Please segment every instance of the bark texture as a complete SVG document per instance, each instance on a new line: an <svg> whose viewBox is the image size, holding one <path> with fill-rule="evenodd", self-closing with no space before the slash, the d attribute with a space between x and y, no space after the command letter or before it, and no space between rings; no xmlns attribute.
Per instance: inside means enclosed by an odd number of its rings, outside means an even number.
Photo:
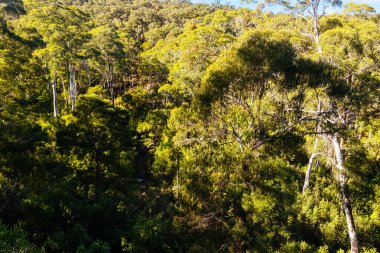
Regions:
<svg viewBox="0 0 380 253"><path fill-rule="evenodd" d="M349 197L347 182L347 174L346 170L344 166L344 157L341 144L336 133L332 137L332 142L334 149L336 161L336 166L338 170L338 180L340 185L342 197L342 207L343 207L346 219L348 231L351 247L351 253L359 253L359 243L357 234L353 215Z"/></svg>

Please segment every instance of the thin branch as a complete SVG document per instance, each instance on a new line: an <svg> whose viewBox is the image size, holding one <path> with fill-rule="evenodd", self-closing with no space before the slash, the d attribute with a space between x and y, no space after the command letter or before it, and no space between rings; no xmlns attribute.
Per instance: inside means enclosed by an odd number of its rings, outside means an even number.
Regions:
<svg viewBox="0 0 380 253"><path fill-rule="evenodd" d="M284 128L276 132L276 133L269 137L263 140L257 142L251 149L251 151L252 151L260 147L266 143L271 141L277 138L284 133L288 131L298 124L303 121L310 120L314 120L316 119L308 116L306 116L301 118Z"/></svg>

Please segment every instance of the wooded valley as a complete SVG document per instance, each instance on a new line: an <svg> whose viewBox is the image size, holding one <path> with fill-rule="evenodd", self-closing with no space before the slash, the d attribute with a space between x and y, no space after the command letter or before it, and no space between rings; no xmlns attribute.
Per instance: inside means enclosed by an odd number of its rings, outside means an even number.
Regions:
<svg viewBox="0 0 380 253"><path fill-rule="evenodd" d="M307 253L380 252L380 15L370 5L354 3L343 5L342 0L267 0L267 7L260 3L256 9L245 9L217 3L211 5L175 0L0 0L0 252L9 253L75 252L80 253L135 252L158 252ZM272 5L281 6L283 12L275 13L268 11ZM339 14L326 14L329 7L341 8Z"/></svg>

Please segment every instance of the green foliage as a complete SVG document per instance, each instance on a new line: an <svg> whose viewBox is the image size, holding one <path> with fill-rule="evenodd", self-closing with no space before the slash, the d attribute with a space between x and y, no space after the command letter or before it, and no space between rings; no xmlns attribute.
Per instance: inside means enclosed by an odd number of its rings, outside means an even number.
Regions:
<svg viewBox="0 0 380 253"><path fill-rule="evenodd" d="M0 242L1 252L9 252L32 253L41 253L45 252L44 250L36 247L36 246L29 242L27 234L22 228L21 224L17 224L11 228L10 228L4 224L0 223Z"/></svg>
<svg viewBox="0 0 380 253"><path fill-rule="evenodd" d="M108 253L110 252L110 248L108 244L98 240L97 240L87 249L82 245L77 249L76 253Z"/></svg>
<svg viewBox="0 0 380 253"><path fill-rule="evenodd" d="M380 247L380 145L379 97L380 85L380 35L378 15L366 4L347 4L344 14L323 15L324 7L341 5L341 1L265 1L271 4L281 4L290 14L235 9L228 5L193 4L187 1L135 0L89 1L75 0L25 0L0 2L0 219L9 227L0 223L0 252L7 252L223 252L346 252L350 248L341 190L350 195L350 203L362 252L375 253ZM332 141L338 135L344 156L343 171L339 168ZM309 159L313 156L309 187L301 192Z"/></svg>
<svg viewBox="0 0 380 253"><path fill-rule="evenodd" d="M376 11L374 8L367 4L357 4L353 2L350 2L344 5L344 13L348 14L352 14L367 15L371 13L375 13Z"/></svg>

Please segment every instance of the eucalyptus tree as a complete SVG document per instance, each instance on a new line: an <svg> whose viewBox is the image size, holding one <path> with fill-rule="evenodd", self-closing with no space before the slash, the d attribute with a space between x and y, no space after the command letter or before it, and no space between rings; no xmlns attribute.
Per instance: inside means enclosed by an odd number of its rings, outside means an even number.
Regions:
<svg viewBox="0 0 380 253"><path fill-rule="evenodd" d="M337 169L336 179L340 186L343 210L346 218L352 253L359 251L357 234L348 189L348 174L344 159L350 154L344 150L344 141L352 138L347 135L357 119L364 116L365 112L377 110L376 103L378 96L374 93L369 92L370 86L377 91L379 83L367 74L355 74L354 82L348 83L345 74L353 74L352 70L344 69L348 62L341 65L333 64L328 57L324 60L331 63L315 63L306 59L299 59L289 43L274 38L271 32L263 32L249 35L209 67L204 78L199 100L212 106L207 108L212 112L213 121L206 120L208 125L218 121L221 126L217 127L208 126L209 132L214 129L214 135L229 137L224 141L236 141L243 152L251 152L265 144L294 133L318 135L324 135L332 151L327 157L333 161ZM360 53L360 47L352 47L341 52L351 52L347 61L353 60L353 53ZM356 45L352 37L347 45ZM332 34L326 35L327 42L332 39ZM223 129L224 134L218 133L218 129ZM334 45L334 53L340 51ZM323 45L326 51L327 47Z"/></svg>
<svg viewBox="0 0 380 253"><path fill-rule="evenodd" d="M135 144L129 124L129 114L126 110L114 107L109 99L109 95L99 85L90 89L86 95L79 95L76 108L72 113L64 115L55 120L47 119L43 122L44 130L49 136L49 141L40 143L36 156L39 162L34 163L35 169L30 175L34 182L25 186L29 193L23 199L21 214L25 215L25 223L28 230L37 231L36 238L43 243L47 251L84 252L88 248L105 248L101 250L88 250L92 252L121 252L121 238L129 227L136 215L129 216L125 213L133 213L138 201L134 195L138 182L134 179Z"/></svg>
<svg viewBox="0 0 380 253"><path fill-rule="evenodd" d="M307 60L298 60L294 50L289 42L274 39L274 30L268 30L261 32L248 32L230 49L209 67L203 79L199 97L200 104L208 104L213 101L218 101L219 105L211 104L211 108L216 117L224 121L222 115L228 114L232 117L238 117L243 120L244 124L236 118L224 122L226 130L236 141L244 152L250 152L275 139L287 133L303 121L315 120L310 116L303 116L296 111L300 109L293 106L300 106L306 89L305 85L311 83L315 85L314 79L324 72L320 66ZM230 106L237 107L230 112L226 109ZM314 72L310 71L314 67Z"/></svg>
<svg viewBox="0 0 380 253"><path fill-rule="evenodd" d="M124 47L118 34L115 28L107 26L100 26L93 29L89 32L92 38L87 45L88 48L93 51L92 57L88 60L90 67L94 68L102 77L98 80L102 83L103 87L109 91L112 102L114 103L115 97L115 89L118 85L120 87L124 80L124 72L127 72L126 59L127 55L124 51Z"/></svg>
<svg viewBox="0 0 380 253"><path fill-rule="evenodd" d="M325 53L325 61L338 69L338 73L341 83L331 91L328 98L323 106L325 111L329 111L332 113L327 117L322 117L321 122L325 125L324 129L333 129L332 133L328 135L329 140L333 148L338 172L337 179L341 187L342 201L343 208L346 218L351 245L351 252L359 252L358 240L350 198L348 181L349 173L346 162L352 153L346 148L351 140L357 138L357 123L364 121L369 121L373 117L379 113L378 103L379 99L379 95L378 91L380 83L377 77L379 70L378 66L374 63L378 61L378 54L367 50L363 50L363 48L371 48L377 53L379 43L368 39L368 34L379 34L380 30L373 22L358 22L352 27L349 25L341 27L337 27L324 33L323 36L322 48Z"/></svg>
<svg viewBox="0 0 380 253"><path fill-rule="evenodd" d="M61 85L60 90L64 92L68 91L68 95L62 92L63 96L67 96L66 104L71 106L71 110L74 110L75 103L79 90L78 83L76 79L76 75L79 70L79 66L78 62L83 58L82 51L82 46L88 39L86 32L86 23L88 20L88 16L76 8L71 6L65 6L58 2L53 1L44 2L32 1L25 1L25 6L28 12L27 16L21 18L19 22L26 28L36 29L44 41L47 46L35 51L35 56L41 59L48 73L49 79L52 79L54 107L54 115L57 116L58 112L58 102L57 92L59 82ZM66 89L65 82L69 83ZM66 76L69 77L67 82Z"/></svg>
<svg viewBox="0 0 380 253"><path fill-rule="evenodd" d="M194 230L210 238L209 243L200 241L202 247L215 247L213 237L207 233L220 233L229 250L234 252L250 250L265 251L286 251L286 245L292 238L290 225L283 221L294 217L295 186L296 178L291 176L297 174L294 167L285 165L300 158L302 144L303 123L311 127L316 120L316 115L304 115L299 111L303 109L303 98L307 88L316 86L316 79L323 81L323 66L304 59L299 59L295 51L286 39L280 39L272 29L263 31L250 31L238 39L230 48L223 52L207 67L200 86L195 87L195 98L191 107L185 103L180 107L172 110L168 123L169 130L165 135L164 139L171 135L172 150L179 152L179 163L175 162L178 157L171 162L165 149L171 143L164 143L157 153L157 166L168 166L166 173L177 173L178 179L174 186L183 214L189 222L188 226L195 226ZM273 223L265 218L264 210L272 210ZM281 206L280 201L287 204ZM194 111L199 110L199 115ZM270 175L271 179L265 179Z"/></svg>
<svg viewBox="0 0 380 253"><path fill-rule="evenodd" d="M329 7L339 7L343 4L342 0L292 0L288 1L280 0L266 0L264 1L270 4L279 5L282 7L288 12L302 19L306 22L307 26L307 31L302 31L303 34L313 39L316 45L317 50L321 58L323 54L320 42L320 33L321 35L320 26L320 22L322 18L326 16ZM253 2L248 0L247 2Z"/></svg>
<svg viewBox="0 0 380 253"><path fill-rule="evenodd" d="M27 15L21 15L21 1L0 0L2 20L0 38L0 217L7 225L22 220L33 241L48 251L83 252L155 251L192 252L325 252L348 248L345 218L354 253L358 252L355 232L356 224L363 252L379 244L380 212L379 195L379 128L380 32L377 17L365 6L350 5L349 15L325 15L326 7L338 5L340 1L268 1L283 6L290 14L273 14L221 6L194 5L184 1L124 1L24 0ZM48 118L52 100L55 119ZM124 85L123 98L114 100L122 91L119 85Z"/></svg>
<svg viewBox="0 0 380 253"><path fill-rule="evenodd" d="M345 95L339 98L339 96L334 96L330 94L331 96L326 97L327 104L324 105L324 111L335 112L327 117L320 117L318 128L322 125L327 128L321 130L326 131L332 131L325 140L327 141L334 152L334 157L335 163L340 175L337 179L341 187L342 203L347 223L349 236L351 244L351 252L359 252L358 238L351 206L349 196L347 180L348 176L347 170L344 165L345 161L344 150L344 138L341 134L339 138L339 132L344 129L348 129L357 122L357 118L360 117L361 111L360 106L347 103L350 99ZM280 5L290 12L306 21L313 33L302 33L313 38L318 52L322 61L332 58L334 51L339 52L340 50L336 48L332 51L327 52L326 48L321 45L321 37L320 22L322 18L326 16L326 11L329 6L333 7L342 5L342 1L336 0L284 1L268 0L267 2ZM341 79L346 79L346 85L347 89L353 89L358 88L358 84L354 84L350 71L346 71L346 67L350 65L349 60L345 60L346 64L338 64L330 62L332 65L341 70ZM314 159L317 154L314 150L309 161L305 179L304 189L307 189L311 169ZM355 55L360 43L355 45L355 38L351 42L352 47L345 51L349 55ZM362 95L360 99L367 100L365 92L366 88L362 86L358 92ZM368 6L357 6L351 5L351 9L355 8L371 10ZM365 83L364 79L357 78L355 82ZM320 105L315 110L322 114ZM318 136L314 146L317 147ZM328 37L327 41L332 39ZM349 4L346 8L350 8ZM370 104L364 105L369 106Z"/></svg>
<svg viewBox="0 0 380 253"><path fill-rule="evenodd" d="M373 7L369 5L364 3L363 4L359 4L352 2L350 2L346 4L345 3L343 13L346 14L350 14L357 15L363 17L367 16L367 15L376 13L376 11Z"/></svg>

